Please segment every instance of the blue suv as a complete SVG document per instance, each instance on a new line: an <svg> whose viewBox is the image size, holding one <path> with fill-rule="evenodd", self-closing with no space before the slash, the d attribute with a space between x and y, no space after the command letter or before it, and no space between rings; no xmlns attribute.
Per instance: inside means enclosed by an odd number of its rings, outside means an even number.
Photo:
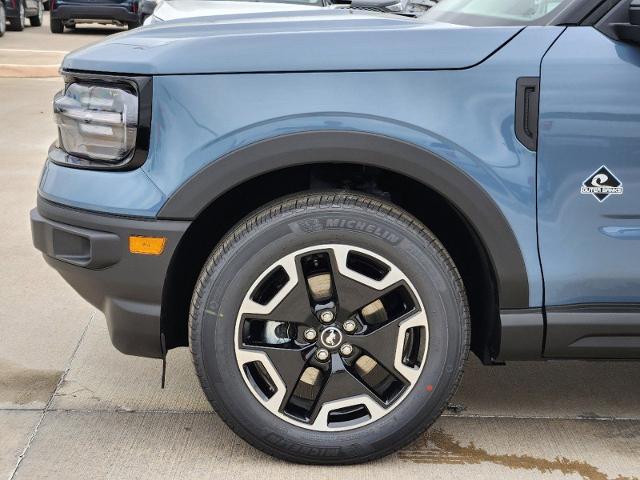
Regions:
<svg viewBox="0 0 640 480"><path fill-rule="evenodd" d="M260 13L167 22L120 34L66 56L62 68L66 86L53 101L60 137L50 149L31 218L34 243L49 264L86 299L105 314L113 344L126 354L165 359L169 349L189 345L202 387L215 410L236 433L258 448L289 461L324 464L359 463L391 453L417 437L440 415L458 385L469 350L489 366L512 360L640 358L640 93L640 0L444 0L423 15L409 16L341 10Z"/></svg>

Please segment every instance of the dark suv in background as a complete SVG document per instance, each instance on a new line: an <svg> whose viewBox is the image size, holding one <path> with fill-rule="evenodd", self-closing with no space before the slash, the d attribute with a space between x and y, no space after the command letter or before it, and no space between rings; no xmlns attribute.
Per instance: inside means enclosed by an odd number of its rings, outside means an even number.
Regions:
<svg viewBox="0 0 640 480"><path fill-rule="evenodd" d="M53 33L63 33L65 27L74 29L77 23L96 23L122 25L126 25L130 29L134 28L140 25L138 13L139 0L100 0L96 1L86 0L50 0L50 7L51 12L50 21L50 28Z"/></svg>
<svg viewBox="0 0 640 480"><path fill-rule="evenodd" d="M31 25L36 27L42 25L44 9L42 0L4 0L6 19L9 23L9 29L15 31L22 31L25 27L27 17Z"/></svg>

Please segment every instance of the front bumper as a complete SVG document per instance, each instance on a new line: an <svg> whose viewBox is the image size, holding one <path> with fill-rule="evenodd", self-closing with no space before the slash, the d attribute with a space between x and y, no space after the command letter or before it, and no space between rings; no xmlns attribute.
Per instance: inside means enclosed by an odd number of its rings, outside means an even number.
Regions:
<svg viewBox="0 0 640 480"><path fill-rule="evenodd" d="M31 224L34 246L42 251L45 259L81 296L105 314L112 342L117 349L126 354L156 358L162 358L164 354L161 338L161 308L164 283L172 256L190 222L146 220L93 213L60 206L39 198L37 208L31 211ZM167 238L163 254L156 256L129 253L128 240L131 235L162 237Z"/></svg>
<svg viewBox="0 0 640 480"><path fill-rule="evenodd" d="M70 4L64 4L56 7L51 13L51 18L65 21L77 19L88 20L111 20L125 23L130 22L137 22L139 18L137 13L133 12L125 6L119 5Z"/></svg>

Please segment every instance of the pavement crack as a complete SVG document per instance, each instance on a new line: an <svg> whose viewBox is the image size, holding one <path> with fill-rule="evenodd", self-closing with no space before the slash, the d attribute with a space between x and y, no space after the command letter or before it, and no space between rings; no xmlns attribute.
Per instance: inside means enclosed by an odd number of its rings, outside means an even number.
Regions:
<svg viewBox="0 0 640 480"><path fill-rule="evenodd" d="M458 414L445 412L440 417L466 419L464 418L475 419L507 419L530 420L552 420L593 421L612 422L619 421L640 421L640 416L593 416L581 414L582 415L534 415L512 414L496 414L466 413Z"/></svg>
<svg viewBox="0 0 640 480"><path fill-rule="evenodd" d="M35 438L47 412L51 411L51 405L59 389L64 382L79 349L86 335L91 323L95 317L95 310L90 316L86 324L78 341L75 346L59 379L54 390L50 396L34 428L28 438L25 446L22 452L18 458L15 466L8 476L8 480L14 480L16 475L23 460L26 456Z"/></svg>

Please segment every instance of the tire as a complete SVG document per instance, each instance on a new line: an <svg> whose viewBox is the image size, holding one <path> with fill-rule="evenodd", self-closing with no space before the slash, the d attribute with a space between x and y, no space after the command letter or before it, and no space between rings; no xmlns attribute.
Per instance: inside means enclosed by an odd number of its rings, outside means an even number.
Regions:
<svg viewBox="0 0 640 480"><path fill-rule="evenodd" d="M52 33L56 34L60 34L64 32L64 24L62 20L58 19L50 18L50 29Z"/></svg>
<svg viewBox="0 0 640 480"><path fill-rule="evenodd" d="M140 22L138 21L134 21L132 22L127 22L127 24L128 30L132 30L139 27L140 26Z"/></svg>
<svg viewBox="0 0 640 480"><path fill-rule="evenodd" d="M0 0L0 36L1 38L4 34L6 30L6 11L3 3L2 0Z"/></svg>
<svg viewBox="0 0 640 480"><path fill-rule="evenodd" d="M410 214L389 203L367 195L344 192L303 193L274 202L242 221L217 245L203 267L192 297L189 326L190 348L200 383L211 405L232 430L256 448L282 459L306 464L354 464L388 455L415 439L434 422L456 390L469 349L469 312L462 280L450 256L431 232ZM318 351L329 350L329 359L322 360ZM273 314L279 321L266 321Z"/></svg>
<svg viewBox="0 0 640 480"><path fill-rule="evenodd" d="M30 25L33 27L38 27L42 25L44 16L44 6L42 2L38 2L38 11L37 15L29 17Z"/></svg>
<svg viewBox="0 0 640 480"><path fill-rule="evenodd" d="M19 6L19 17L14 17L9 19L10 24L9 25L9 29L13 31L23 31L25 27L26 20L25 13L25 8L24 1L20 1Z"/></svg>

